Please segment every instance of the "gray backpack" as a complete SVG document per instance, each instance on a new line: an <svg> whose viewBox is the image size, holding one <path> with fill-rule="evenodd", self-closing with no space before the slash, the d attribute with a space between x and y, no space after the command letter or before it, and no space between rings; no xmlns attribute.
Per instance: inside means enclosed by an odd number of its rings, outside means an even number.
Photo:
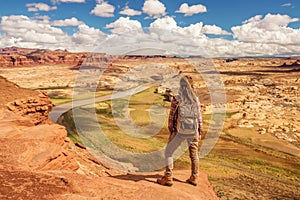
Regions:
<svg viewBox="0 0 300 200"><path fill-rule="evenodd" d="M187 134L195 134L197 133L198 125L198 112L197 107L196 107L191 104L189 104L179 103L178 107L178 111L177 128L178 133Z"/></svg>

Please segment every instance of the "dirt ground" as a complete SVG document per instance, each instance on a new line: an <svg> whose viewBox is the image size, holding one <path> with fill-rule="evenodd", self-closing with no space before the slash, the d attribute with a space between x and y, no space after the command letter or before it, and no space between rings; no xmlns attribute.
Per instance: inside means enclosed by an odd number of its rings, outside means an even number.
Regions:
<svg viewBox="0 0 300 200"><path fill-rule="evenodd" d="M184 183L189 171L175 171L176 177L173 187L162 186L156 183L156 179L161 177L161 175L157 173L135 174L121 175L108 177L94 178L84 176L77 174L72 174L67 172L63 172L59 174L51 172L47 173L39 173L24 171L18 171L0 170L0 199L64 199L68 200L93 199L131 199L135 200L144 199L167 199L171 198L176 199L200 199L214 200L218 199L215 194L214 194L206 176L201 173L201 179L197 187Z"/></svg>
<svg viewBox="0 0 300 200"><path fill-rule="evenodd" d="M6 108L6 103L13 101L17 99L21 99L25 96L34 96L38 94L38 92L20 88L19 86L13 83L8 81L7 79L0 77L0 108ZM17 90L18 92L15 91Z"/></svg>

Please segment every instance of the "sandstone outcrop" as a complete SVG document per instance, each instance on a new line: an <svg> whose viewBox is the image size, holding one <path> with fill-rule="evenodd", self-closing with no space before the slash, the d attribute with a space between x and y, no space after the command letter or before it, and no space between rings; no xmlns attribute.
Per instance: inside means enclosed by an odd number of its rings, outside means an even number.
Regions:
<svg viewBox="0 0 300 200"><path fill-rule="evenodd" d="M38 96L33 96L16 100L7 104L8 109L21 116L25 116L31 120L33 124L37 125L38 124L51 122L48 115L51 110L53 105L46 94L39 92Z"/></svg>
<svg viewBox="0 0 300 200"><path fill-rule="evenodd" d="M27 117L33 124L39 124L51 122L48 115L52 108L53 104L45 93L38 91L33 91L21 88L17 85L8 81L0 76L0 84L1 82L0 91L1 96L0 99L0 107L7 107L11 111L23 117Z"/></svg>

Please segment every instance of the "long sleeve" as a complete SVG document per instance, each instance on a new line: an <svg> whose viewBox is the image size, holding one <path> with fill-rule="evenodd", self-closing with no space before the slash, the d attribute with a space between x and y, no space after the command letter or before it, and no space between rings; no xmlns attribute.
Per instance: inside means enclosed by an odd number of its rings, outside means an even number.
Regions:
<svg viewBox="0 0 300 200"><path fill-rule="evenodd" d="M197 99L197 103L198 117L198 132L200 136L202 133L202 120L201 107L200 102L198 96Z"/></svg>
<svg viewBox="0 0 300 200"><path fill-rule="evenodd" d="M168 129L171 135L176 129L176 110L178 106L178 101L173 97L171 101L171 105L169 114L168 125Z"/></svg>

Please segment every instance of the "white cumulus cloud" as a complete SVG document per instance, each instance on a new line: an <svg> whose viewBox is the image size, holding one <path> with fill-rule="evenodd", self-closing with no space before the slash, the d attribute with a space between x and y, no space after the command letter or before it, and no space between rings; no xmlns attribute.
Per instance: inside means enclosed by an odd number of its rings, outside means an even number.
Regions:
<svg viewBox="0 0 300 200"><path fill-rule="evenodd" d="M143 5L142 10L143 12L151 17L155 18L159 18L159 17L167 15L166 14L166 9L165 5L158 0L146 0Z"/></svg>
<svg viewBox="0 0 300 200"><path fill-rule="evenodd" d="M112 5L102 0L98 0L97 3L97 4L93 10L92 9L91 14L93 14L97 16L104 17L114 17L114 15L115 7Z"/></svg>
<svg viewBox="0 0 300 200"><path fill-rule="evenodd" d="M9 16L3 16L1 19L0 30L6 34L0 35L0 44L2 47L9 46L16 46L28 48L34 48L57 49L67 49L73 51L93 51L94 48L106 39L106 35L98 29L82 24L78 26L78 31L72 35L69 35L59 28L53 27L50 21L44 20L38 20L32 19L26 16L20 15L13 15Z"/></svg>
<svg viewBox="0 0 300 200"><path fill-rule="evenodd" d="M180 7L179 10L176 11L176 13L183 13L185 17L186 16L191 16L195 14L202 13L208 12L207 11L207 10L206 6L205 6L201 4L189 6L187 3L183 3Z"/></svg>
<svg viewBox="0 0 300 200"><path fill-rule="evenodd" d="M107 25L106 26L105 28L110 29L113 34L132 34L141 33L143 32L141 23L139 21L135 20L130 20L130 18L128 17L120 17L119 19L114 22Z"/></svg>
<svg viewBox="0 0 300 200"><path fill-rule="evenodd" d="M101 31L98 29L91 27L88 26L84 24L83 25L79 25L78 30L79 28L78 32L74 33L72 37L72 41L75 43L72 45L76 45L76 50L79 51L90 51L88 52L94 51L94 48L98 46L101 46L101 44L106 38L106 34L105 34Z"/></svg>
<svg viewBox="0 0 300 200"><path fill-rule="evenodd" d="M222 35L230 35L232 34L228 32L222 29L222 28L215 25L205 25L202 30L203 33L206 34Z"/></svg>
<svg viewBox="0 0 300 200"><path fill-rule="evenodd" d="M143 12L132 9L127 6L119 13L123 15L132 16L141 15L142 13Z"/></svg>
<svg viewBox="0 0 300 200"><path fill-rule="evenodd" d="M58 48L62 47L66 44L68 44L69 39L67 34L62 31L61 29L57 28L51 26L48 21L33 20L26 16L18 15L14 15L10 16L3 16L0 26L1 30L5 32L6 37L14 43L10 45L26 47L51 48Z"/></svg>
<svg viewBox="0 0 300 200"><path fill-rule="evenodd" d="M255 56L290 55L300 55L300 45L294 45L298 43L271 43L267 40L245 40L241 37L231 40L220 38L209 38L204 34L230 34L215 25L204 25L200 22L184 27L178 26L174 18L168 16L160 18L151 23L147 32L139 31L130 34L131 27L123 28L124 24L135 24L135 20L131 20L128 18L122 18L107 26L113 29L112 34L108 35L105 41L96 49L102 52L106 52L110 54L124 54L134 52L133 54L146 53L159 54L184 55L199 55L209 57L217 57L228 56L232 57L241 56ZM244 22L241 26L244 26L249 23L258 23L262 21L264 22L259 24L272 30L275 25L281 28L288 29L292 32L299 32L299 30L287 27L287 23L298 20L287 16L278 16L267 16L263 18L260 16L256 16ZM288 35L289 40L299 40L296 33L295 35ZM271 37L277 37L278 33L272 32L273 36ZM248 28L246 33L253 33ZM265 28L262 32L262 34L266 32Z"/></svg>
<svg viewBox="0 0 300 200"><path fill-rule="evenodd" d="M183 27L183 28L177 25L177 23L174 18L167 16L166 17L157 19L152 23L150 25L149 29L150 33L158 35L157 36L157 37L164 41L171 41L171 40L175 41L180 35L180 39L184 39L184 37L188 37L184 40L188 41L191 38L197 38L197 39L205 37L207 37L202 33L203 23L201 22L194 24L192 24L187 27Z"/></svg>
<svg viewBox="0 0 300 200"><path fill-rule="evenodd" d="M104 50L111 54L121 54L133 52L136 54L148 52L152 52L152 54L165 54L188 55L196 55L203 51L201 45L208 38L203 34L201 32L202 26L202 22L188 26L183 28L178 26L176 22L172 17L167 16L162 18L157 19L152 23L150 25L146 33L141 30L139 25L137 26L132 26L137 28L137 31L133 32L133 34L128 34L127 29L124 33L124 28L118 29L114 29L114 32L102 46L99 50ZM132 24L138 24L135 20L131 20L128 18L122 20L123 23ZM120 22L120 27L122 27Z"/></svg>
<svg viewBox="0 0 300 200"><path fill-rule="evenodd" d="M51 25L56 26L78 26L84 24L84 22L78 20L77 18L73 17L72 18L63 20L56 20L51 23Z"/></svg>
<svg viewBox="0 0 300 200"><path fill-rule="evenodd" d="M257 43L273 44L288 45L300 45L300 29L293 29L287 26L291 23L299 21L299 18L291 18L290 16L277 14L276 15L268 14L264 17L259 15L253 17L246 21L240 26L232 27L233 37L242 42Z"/></svg>
<svg viewBox="0 0 300 200"><path fill-rule="evenodd" d="M2 16L0 26L0 47L15 46L34 48L65 49L72 51L93 51L102 52L110 54L124 54L134 52L131 54L148 53L156 54L187 55L198 55L210 57L217 57L228 56L232 57L241 56L261 56L284 55L288 56L295 55L300 55L300 29L288 27L290 23L299 21L299 18L293 18L287 15L273 14L268 14L265 16L257 15L232 28L233 39L230 40L222 38L211 38L206 35L209 34L221 35L230 33L215 25L205 25L200 22L183 27L179 26L173 17L167 16L156 19L147 27L143 27L140 21L130 19L129 17L121 17L115 21L106 25L105 28L110 29L111 33L105 34L101 30L87 25L75 18L64 20L51 21L51 19L46 17L40 17L42 20L20 15ZM74 25L78 26L78 30L72 35L67 34L60 27L54 26L55 22L58 25Z"/></svg>
<svg viewBox="0 0 300 200"><path fill-rule="evenodd" d="M50 6L44 3L28 3L30 4L26 4L27 9L28 7L28 12L33 12L44 11L48 11L55 10L58 8L55 6Z"/></svg>

